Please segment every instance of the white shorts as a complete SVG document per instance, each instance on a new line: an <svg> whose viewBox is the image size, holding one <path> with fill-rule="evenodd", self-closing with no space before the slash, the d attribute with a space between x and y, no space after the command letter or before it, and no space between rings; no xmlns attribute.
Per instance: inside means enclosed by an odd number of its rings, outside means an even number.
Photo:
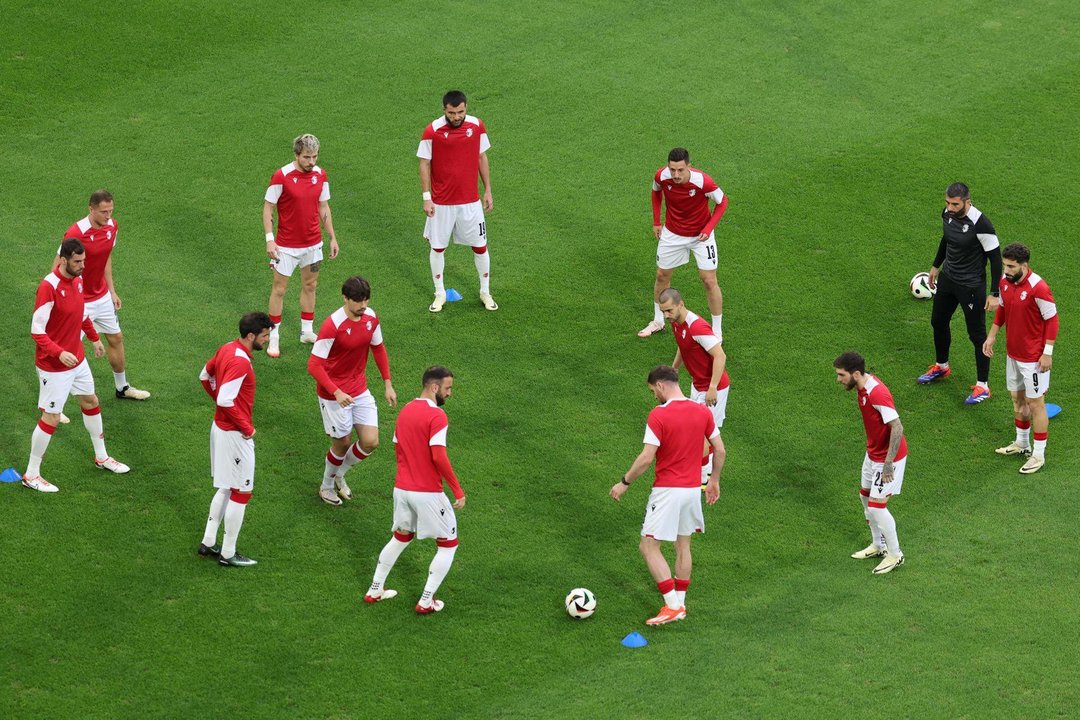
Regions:
<svg viewBox="0 0 1080 720"><path fill-rule="evenodd" d="M68 395L82 396L95 394L95 384L87 361L85 357L76 367L63 371L53 372L37 369L39 380L39 391L38 408L44 412L55 414L62 413Z"/></svg>
<svg viewBox="0 0 1080 720"><path fill-rule="evenodd" d="M348 407L343 407L335 400L329 400L319 397L319 404L324 426L324 430L327 435L334 438L341 438L348 437L356 425L378 427L378 415L376 403L370 391L366 389L362 394L354 398L353 404Z"/></svg>
<svg viewBox="0 0 1080 720"><path fill-rule="evenodd" d="M1009 392L1025 391L1025 397L1032 399L1042 397L1048 390L1050 382L1050 371L1042 372L1037 371L1038 362L1023 362L1015 360L1011 357L1007 357L1006 364L1006 387Z"/></svg>
<svg viewBox="0 0 1080 720"><path fill-rule="evenodd" d="M453 507L443 492L425 492L409 491L394 487L393 494L393 529L416 534L417 539L435 538L441 540L457 540L456 518Z"/></svg>
<svg viewBox="0 0 1080 720"><path fill-rule="evenodd" d="M694 256L699 270L716 270L718 265L716 240L712 232L706 242L699 242L697 237L686 237L675 235L665 227L662 228L657 250L657 266L661 269L673 269L688 263L692 252Z"/></svg>
<svg viewBox="0 0 1080 720"><path fill-rule="evenodd" d="M884 463L872 462L867 454L865 454L861 472L861 488L870 492L870 499L881 500L893 495L897 495L901 493L906 463L906 457L893 463L894 470L893 481L886 484L881 481Z"/></svg>
<svg viewBox="0 0 1080 720"><path fill-rule="evenodd" d="M718 428L722 428L726 415L726 407L730 386L717 391L717 401L715 405L709 407ZM706 404L706 391L699 391L692 386L690 393L690 399L694 402L700 404Z"/></svg>
<svg viewBox="0 0 1080 720"><path fill-rule="evenodd" d="M97 331L103 334L117 334L121 332L115 308L110 294L107 293L100 298L86 303L85 308Z"/></svg>
<svg viewBox="0 0 1080 720"><path fill-rule="evenodd" d="M211 472L214 487L249 492L253 491L253 484L255 464L255 444L253 438L245 439L240 431L224 431L212 422L210 434L210 452Z"/></svg>
<svg viewBox="0 0 1080 720"><path fill-rule="evenodd" d="M423 235L434 249L444 249L448 247L452 235L455 243L475 247L483 247L487 245L486 225L481 202L477 201L473 203L458 205L435 205L435 216L426 219Z"/></svg>
<svg viewBox="0 0 1080 720"><path fill-rule="evenodd" d="M686 536L696 532L704 532L704 519L701 501L702 492L699 486L690 488L676 487L654 487L647 504L641 535L662 541L674 542L678 536Z"/></svg>
<svg viewBox="0 0 1080 720"><path fill-rule="evenodd" d="M276 261L271 261L271 267L278 273L289 278L296 269L310 266L323 260L323 246L321 242L317 245L305 248L297 248L279 247L280 258Z"/></svg>

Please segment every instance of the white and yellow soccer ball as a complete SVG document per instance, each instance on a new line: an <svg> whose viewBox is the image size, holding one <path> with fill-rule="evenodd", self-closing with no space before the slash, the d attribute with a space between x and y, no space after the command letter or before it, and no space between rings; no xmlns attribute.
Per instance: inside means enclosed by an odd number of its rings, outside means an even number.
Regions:
<svg viewBox="0 0 1080 720"><path fill-rule="evenodd" d="M565 602L566 609L569 615L576 619L584 619L593 615L596 608L596 597L590 590L583 588L574 588L567 596Z"/></svg>
<svg viewBox="0 0 1080 720"><path fill-rule="evenodd" d="M920 272L913 276L910 282L910 290L913 296L918 299L928 299L932 297L936 294L936 288L931 288L929 284L929 272Z"/></svg>

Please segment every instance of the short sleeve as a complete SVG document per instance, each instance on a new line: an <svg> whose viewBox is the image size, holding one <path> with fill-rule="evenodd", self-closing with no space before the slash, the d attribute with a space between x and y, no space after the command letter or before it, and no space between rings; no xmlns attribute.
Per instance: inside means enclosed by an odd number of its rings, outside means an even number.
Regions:
<svg viewBox="0 0 1080 720"><path fill-rule="evenodd" d="M321 190L319 198L319 202L327 202L330 198L330 188L328 182L324 182Z"/></svg>
<svg viewBox="0 0 1080 720"><path fill-rule="evenodd" d="M643 444L657 446L658 448L661 444L658 432L660 428L654 429L651 417L650 420L646 425L643 441Z"/></svg>

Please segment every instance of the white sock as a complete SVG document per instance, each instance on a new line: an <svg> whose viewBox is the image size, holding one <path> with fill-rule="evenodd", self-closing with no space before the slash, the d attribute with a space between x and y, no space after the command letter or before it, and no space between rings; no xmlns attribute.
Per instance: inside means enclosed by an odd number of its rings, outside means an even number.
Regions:
<svg viewBox="0 0 1080 720"><path fill-rule="evenodd" d="M949 368L949 363L947 360L946 362L936 363L940 368L945 369Z"/></svg>
<svg viewBox="0 0 1080 720"><path fill-rule="evenodd" d="M874 523L884 537L886 550L889 554L894 556L898 556L902 555L898 540L895 520L889 511L887 507L870 507L869 512Z"/></svg>
<svg viewBox="0 0 1080 720"><path fill-rule="evenodd" d="M221 551L221 558L232 558L236 553L236 543L243 521L246 509L246 504L238 503L230 499L225 507L224 520L225 529Z"/></svg>
<svg viewBox="0 0 1080 720"><path fill-rule="evenodd" d="M113 371L115 387L119 391L123 391L128 386L128 382L126 378L126 371L114 372Z"/></svg>
<svg viewBox="0 0 1080 720"><path fill-rule="evenodd" d="M386 579L398 558L411 541L400 541L395 535L384 547L380 553L375 573L368 594L375 596L381 593Z"/></svg>
<svg viewBox="0 0 1080 720"><path fill-rule="evenodd" d="M40 466L44 455L51 439L52 435L42 430L40 426L35 426L31 440L31 449L26 471L25 475L28 477L35 477L40 476Z"/></svg>
<svg viewBox="0 0 1080 720"><path fill-rule="evenodd" d="M305 319L301 318L301 333L309 333L313 332L313 319Z"/></svg>
<svg viewBox="0 0 1080 720"><path fill-rule="evenodd" d="M664 321L664 317L662 312L660 309L659 303L654 303L654 316L653 321L658 324L663 325Z"/></svg>
<svg viewBox="0 0 1080 720"><path fill-rule="evenodd" d="M272 328L270 333L272 338L276 338L279 336L280 328L282 323L278 323L274 324Z"/></svg>
<svg viewBox="0 0 1080 720"><path fill-rule="evenodd" d="M722 341L722 313L717 315L712 315L712 321L711 323L714 334Z"/></svg>
<svg viewBox="0 0 1080 720"><path fill-rule="evenodd" d="M665 603L668 608L675 610L683 607L683 606L678 597L678 593L673 589L670 591L662 595Z"/></svg>
<svg viewBox="0 0 1080 720"><path fill-rule="evenodd" d="M868 497L860 494L860 498L864 509L864 515L870 528L872 544L880 548L885 548L884 538L876 527L868 505L869 499Z"/></svg>
<svg viewBox="0 0 1080 720"><path fill-rule="evenodd" d="M474 253L474 263L479 276L480 290L480 294L490 294L490 254L488 250L483 253Z"/></svg>
<svg viewBox="0 0 1080 720"><path fill-rule="evenodd" d="M1027 428L1016 428L1016 443L1019 447L1026 448L1030 447L1030 426Z"/></svg>
<svg viewBox="0 0 1080 720"><path fill-rule="evenodd" d="M445 292L444 281L445 253L431 249L429 253L429 260L435 291L441 293Z"/></svg>
<svg viewBox="0 0 1080 720"><path fill-rule="evenodd" d="M325 463L324 474L321 485L321 490L330 490L334 488L334 477L340 472L344 474L341 468L344 458L335 455L332 449L328 451ZM332 463L332 459L337 461Z"/></svg>
<svg viewBox="0 0 1080 720"><path fill-rule="evenodd" d="M422 607L430 607L435 594L450 570L457 547L438 547L436 554L430 564L428 578L419 603Z"/></svg>
<svg viewBox="0 0 1080 720"><path fill-rule="evenodd" d="M210 506L209 515L202 542L206 546L211 547L215 544L218 532L230 494L229 490L219 488L212 499Z"/></svg>
<svg viewBox="0 0 1080 720"><path fill-rule="evenodd" d="M343 477L354 465L370 456L370 454L365 454L361 448L358 442L352 444L347 451L340 467L336 473Z"/></svg>
<svg viewBox="0 0 1080 720"><path fill-rule="evenodd" d="M1034 440L1032 450L1032 456L1035 457L1045 459L1045 451L1047 440L1043 439L1044 440Z"/></svg>
<svg viewBox="0 0 1080 720"><path fill-rule="evenodd" d="M988 384L988 382L980 381L979 380L976 384L977 386L988 390L989 389Z"/></svg>
<svg viewBox="0 0 1080 720"><path fill-rule="evenodd" d="M103 437L103 425L100 412L90 415L83 412L83 419L84 425L91 437L96 459L99 461L103 461L109 458Z"/></svg>

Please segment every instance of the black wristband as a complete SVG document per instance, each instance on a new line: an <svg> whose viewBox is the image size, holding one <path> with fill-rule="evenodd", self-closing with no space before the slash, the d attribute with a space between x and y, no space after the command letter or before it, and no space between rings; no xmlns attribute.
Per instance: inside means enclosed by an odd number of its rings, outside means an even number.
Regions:
<svg viewBox="0 0 1080 720"><path fill-rule="evenodd" d="M620 481L623 484L628 487L632 484L628 482L627 481L624 476Z"/></svg>

